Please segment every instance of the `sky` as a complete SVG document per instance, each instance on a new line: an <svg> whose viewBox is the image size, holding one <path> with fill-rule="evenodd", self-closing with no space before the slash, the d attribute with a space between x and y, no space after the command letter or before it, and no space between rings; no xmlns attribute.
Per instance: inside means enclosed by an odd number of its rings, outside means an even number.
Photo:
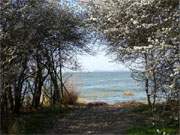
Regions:
<svg viewBox="0 0 180 135"><path fill-rule="evenodd" d="M100 52L93 56L91 55L84 55L78 56L79 62L81 65L81 70L84 71L92 72L95 71L128 71L128 68L124 65L120 63L114 62L112 62L112 60L111 56L109 56L105 55L105 51L102 50L97 52Z"/></svg>
<svg viewBox="0 0 180 135"><path fill-rule="evenodd" d="M79 62L81 66L81 70L79 71L86 71L90 72L97 71L128 71L128 68L124 65L116 62L112 62L113 59L109 57L112 57L110 56L104 55L106 54L104 49L100 48L96 50L96 55L92 56L93 55L79 55L78 58L78 62ZM77 1L83 2L87 2L90 0L68 0L71 4L75 2L75 5ZM97 46L99 46L98 44Z"/></svg>

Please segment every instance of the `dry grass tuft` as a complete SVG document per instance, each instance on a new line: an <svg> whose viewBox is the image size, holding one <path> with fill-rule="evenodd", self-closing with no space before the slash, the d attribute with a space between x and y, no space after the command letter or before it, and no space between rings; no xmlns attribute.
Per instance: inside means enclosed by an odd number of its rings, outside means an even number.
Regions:
<svg viewBox="0 0 180 135"><path fill-rule="evenodd" d="M66 105L73 105L77 104L78 96L79 94L77 86L72 82L70 81L65 84L66 89L64 89L63 98L62 99L62 103Z"/></svg>

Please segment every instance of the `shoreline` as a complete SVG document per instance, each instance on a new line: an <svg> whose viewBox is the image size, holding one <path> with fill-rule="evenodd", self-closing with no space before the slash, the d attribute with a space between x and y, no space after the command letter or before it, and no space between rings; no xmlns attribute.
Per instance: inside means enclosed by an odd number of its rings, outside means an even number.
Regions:
<svg viewBox="0 0 180 135"><path fill-rule="evenodd" d="M135 100L121 101L116 102L112 103L103 101L98 100L100 101L96 100L89 100L84 98L78 97L77 103L83 104L96 103L103 103L109 105L115 105L127 103L138 103L147 104L147 101L145 100Z"/></svg>
<svg viewBox="0 0 180 135"><path fill-rule="evenodd" d="M127 101L119 102L111 104L106 102L98 101L89 101L82 98L78 98L77 105L91 107L107 107L118 108L127 109L136 107L144 105L148 105L149 104L145 101L146 102L140 101L134 101L136 100Z"/></svg>

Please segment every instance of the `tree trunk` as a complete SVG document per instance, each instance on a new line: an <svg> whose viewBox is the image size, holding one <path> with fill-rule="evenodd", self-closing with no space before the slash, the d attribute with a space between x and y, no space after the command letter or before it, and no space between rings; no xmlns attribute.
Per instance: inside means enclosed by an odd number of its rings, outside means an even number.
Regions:
<svg viewBox="0 0 180 135"><path fill-rule="evenodd" d="M60 95L59 88L57 80L57 78L55 77L56 76L51 74L51 77L54 88L53 99L53 104L58 104L60 101Z"/></svg>
<svg viewBox="0 0 180 135"><path fill-rule="evenodd" d="M151 108L152 106L151 99L151 95L149 93L149 81L147 77L145 77L145 89L147 97L148 104ZM146 52L144 55L145 61L145 70L149 69L148 68L147 65L148 67L148 60Z"/></svg>
<svg viewBox="0 0 180 135"><path fill-rule="evenodd" d="M154 69L153 72L153 80L154 84L153 89L154 89L153 94L153 104L152 104L154 108L156 102L156 98L157 94L156 96L157 90L157 81L156 83L157 79L156 81L156 75Z"/></svg>
<svg viewBox="0 0 180 135"><path fill-rule="evenodd" d="M15 114L19 114L20 109L21 105L21 88L23 87L16 87L15 90L15 101L14 112Z"/></svg>
<svg viewBox="0 0 180 135"><path fill-rule="evenodd" d="M24 81L25 73L25 72L27 68L27 60L28 60L26 57L22 63L22 69L18 78L16 81L14 89L14 95L15 93L14 99L15 97L14 113L19 114L20 109L22 104L21 103L21 94Z"/></svg>
<svg viewBox="0 0 180 135"><path fill-rule="evenodd" d="M39 77L37 78L39 78L37 82L35 82L36 84L35 83L36 87L35 85L35 91L33 97L33 105L36 109L40 104L40 101L42 89L43 84L42 80L41 82Z"/></svg>
<svg viewBox="0 0 180 135"><path fill-rule="evenodd" d="M47 55L46 55L48 62L48 67L49 65L48 70L48 71L50 75L51 79L54 89L53 98L52 96L53 102L53 104L58 104L60 101L60 94L58 82L57 77L55 72L56 72L54 68L54 60L49 57L51 56Z"/></svg>
<svg viewBox="0 0 180 135"><path fill-rule="evenodd" d="M14 108L14 100L12 94L12 88L10 86L7 88L8 92L8 96L10 107L10 111L12 112Z"/></svg>
<svg viewBox="0 0 180 135"><path fill-rule="evenodd" d="M61 96L63 99L63 83L62 70L62 64L60 60L60 67L59 65L60 69L60 72L59 70L60 74L60 82L61 92Z"/></svg>
<svg viewBox="0 0 180 135"><path fill-rule="evenodd" d="M40 104L40 101L42 90L43 83L42 70L39 63L39 60L37 60L37 72L35 82L35 88L33 98L33 105L36 109Z"/></svg>
<svg viewBox="0 0 180 135"><path fill-rule="evenodd" d="M6 91L4 91L0 94L2 94L1 97L1 105L0 103L1 107L0 106L1 111L0 109L1 115L0 113L1 116L1 120L0 118L1 124L1 132L3 133L7 133L8 129L8 124L10 115L8 109L7 96Z"/></svg>

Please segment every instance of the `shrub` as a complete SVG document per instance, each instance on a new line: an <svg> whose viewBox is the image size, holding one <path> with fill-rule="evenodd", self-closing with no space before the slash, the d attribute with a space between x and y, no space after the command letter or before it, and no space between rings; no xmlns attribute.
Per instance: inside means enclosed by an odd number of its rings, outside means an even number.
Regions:
<svg viewBox="0 0 180 135"><path fill-rule="evenodd" d="M69 81L69 82L66 83L65 86L62 99L62 103L66 105L73 105L77 103L79 93L75 84Z"/></svg>

